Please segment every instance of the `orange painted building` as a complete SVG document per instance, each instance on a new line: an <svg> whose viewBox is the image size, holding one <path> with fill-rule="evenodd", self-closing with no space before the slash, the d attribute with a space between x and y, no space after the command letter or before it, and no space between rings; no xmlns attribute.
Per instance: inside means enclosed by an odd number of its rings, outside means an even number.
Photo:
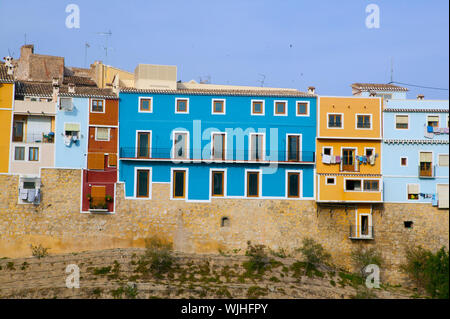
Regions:
<svg viewBox="0 0 450 319"><path fill-rule="evenodd" d="M316 173L316 199L319 206L338 209L342 208L354 210L355 218L354 223L350 226L351 238L373 239L373 231L372 218L373 204L381 203L383 199L382 193L383 183L381 172L381 160L382 152L381 148L382 134L382 98L343 97L319 97L318 108L318 133L316 147L317 160Z"/></svg>

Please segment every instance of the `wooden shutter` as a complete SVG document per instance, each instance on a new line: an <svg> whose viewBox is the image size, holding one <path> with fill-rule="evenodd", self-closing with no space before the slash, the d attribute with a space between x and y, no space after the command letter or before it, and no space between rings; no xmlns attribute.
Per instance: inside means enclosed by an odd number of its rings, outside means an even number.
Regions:
<svg viewBox="0 0 450 319"><path fill-rule="evenodd" d="M437 185L438 207L439 208L449 208L449 186L448 184L446 185Z"/></svg>
<svg viewBox="0 0 450 319"><path fill-rule="evenodd" d="M439 166L444 166L448 167L449 165L449 154L440 154L439 157Z"/></svg>
<svg viewBox="0 0 450 319"><path fill-rule="evenodd" d="M106 191L106 186L92 186L91 189L91 195L93 204L95 205L106 202L105 201Z"/></svg>
<svg viewBox="0 0 450 319"><path fill-rule="evenodd" d="M408 124L408 116L406 115L397 115L396 118L396 123L399 124Z"/></svg>
<svg viewBox="0 0 450 319"><path fill-rule="evenodd" d="M432 153L430 152L420 152L420 162L432 162Z"/></svg>
<svg viewBox="0 0 450 319"><path fill-rule="evenodd" d="M108 157L108 166L117 166L117 154L109 154Z"/></svg>
<svg viewBox="0 0 450 319"><path fill-rule="evenodd" d="M88 156L88 169L92 169L103 170L104 168L104 154L102 153L89 153Z"/></svg>

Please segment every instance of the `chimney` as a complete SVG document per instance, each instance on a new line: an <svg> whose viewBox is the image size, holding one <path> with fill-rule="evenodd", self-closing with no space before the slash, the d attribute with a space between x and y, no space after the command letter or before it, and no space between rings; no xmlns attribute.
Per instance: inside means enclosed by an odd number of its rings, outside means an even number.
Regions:
<svg viewBox="0 0 450 319"><path fill-rule="evenodd" d="M315 94L315 87L311 86L309 86L308 89L308 93L311 94Z"/></svg>
<svg viewBox="0 0 450 319"><path fill-rule="evenodd" d="M424 95L423 94L419 94L418 96L417 94L417 99L419 100L423 100L424 99Z"/></svg>
<svg viewBox="0 0 450 319"><path fill-rule="evenodd" d="M369 94L370 97L375 97L376 96L376 92L372 91L370 91Z"/></svg>
<svg viewBox="0 0 450 319"><path fill-rule="evenodd" d="M68 93L75 93L75 84L73 83L69 83L68 86Z"/></svg>
<svg viewBox="0 0 450 319"><path fill-rule="evenodd" d="M56 103L59 92L60 85L59 84L59 79L54 77L52 80L53 91L52 98L55 103Z"/></svg>
<svg viewBox="0 0 450 319"><path fill-rule="evenodd" d="M6 56L8 57L4 57L5 63L5 65L7 69L7 74L9 75L13 75L14 71L14 65L12 63L13 58L10 56Z"/></svg>
<svg viewBox="0 0 450 319"><path fill-rule="evenodd" d="M23 45L20 50L20 58L27 58L31 55L34 54L34 46L33 44L29 44L27 45Z"/></svg>

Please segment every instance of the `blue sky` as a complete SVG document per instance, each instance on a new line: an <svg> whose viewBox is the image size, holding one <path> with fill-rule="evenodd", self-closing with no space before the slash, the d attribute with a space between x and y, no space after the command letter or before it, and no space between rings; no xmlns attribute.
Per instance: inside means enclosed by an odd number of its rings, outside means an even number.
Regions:
<svg viewBox="0 0 450 319"><path fill-rule="evenodd" d="M239 0L215 1L174 1L114 0L106 1L64 0L40 1L32 0L10 1L0 0L0 56L6 56L9 50L17 58L26 33L28 43L34 43L36 53L64 56L67 66L85 66L85 42L91 44L87 55L88 64L96 60L105 60L104 48L107 38L96 33L112 30L112 35L108 41L109 52L106 63L131 71L140 63L178 65L178 79L187 81L210 75L212 83L259 86L264 77L264 86L291 87L304 91L309 84L315 86L320 95L351 95L350 84L354 82L372 82L387 83L390 79L390 59L394 61L394 80L419 85L449 88L449 4L447 0L406 0L364 1L360 0L274 1ZM372 2L380 7L380 29L368 29L365 25L366 15L365 8ZM80 29L68 29L65 25L67 4L76 3L80 9ZM410 98L422 92L428 98L448 98L448 91L410 88Z"/></svg>

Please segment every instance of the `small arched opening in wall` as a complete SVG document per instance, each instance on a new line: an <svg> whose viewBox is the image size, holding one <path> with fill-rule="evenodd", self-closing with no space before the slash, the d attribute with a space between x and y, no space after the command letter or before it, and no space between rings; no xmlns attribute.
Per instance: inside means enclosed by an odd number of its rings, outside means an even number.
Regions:
<svg viewBox="0 0 450 319"><path fill-rule="evenodd" d="M230 219L227 217L225 216L221 218L221 227L229 227L230 225Z"/></svg>

